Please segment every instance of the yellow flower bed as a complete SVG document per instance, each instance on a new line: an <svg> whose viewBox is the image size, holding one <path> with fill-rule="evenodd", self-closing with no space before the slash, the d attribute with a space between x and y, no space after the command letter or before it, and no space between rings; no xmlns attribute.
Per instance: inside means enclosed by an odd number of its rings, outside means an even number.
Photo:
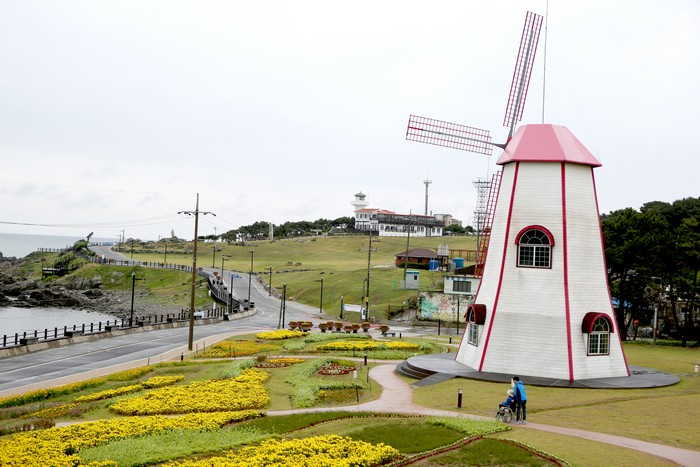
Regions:
<svg viewBox="0 0 700 467"><path fill-rule="evenodd" d="M22 418L46 418L51 419L61 417L66 415L73 409L80 404L74 403L69 403L51 407L45 408L29 414Z"/></svg>
<svg viewBox="0 0 700 467"><path fill-rule="evenodd" d="M406 350L415 350L420 348L419 344L409 342L401 341L392 341L386 343L385 346L387 349Z"/></svg>
<svg viewBox="0 0 700 467"><path fill-rule="evenodd" d="M22 433L0 438L0 466L26 466L30 465L60 467L72 467L79 464L79 458L75 453L83 448L103 444L112 440L143 435L175 429L187 429L214 430L228 423L261 416L260 411L241 411L213 414L192 414L176 417L153 416L147 417L120 418L83 423Z"/></svg>
<svg viewBox="0 0 700 467"><path fill-rule="evenodd" d="M164 376L155 376L150 378L146 380L141 383L145 388L155 388L170 385L180 381L184 379L184 375L166 375Z"/></svg>
<svg viewBox="0 0 700 467"><path fill-rule="evenodd" d="M239 340L237 341L223 341L213 345L201 352L197 353L196 358L225 358L252 355L261 352L273 350L277 349L277 346L269 344L260 343L248 340Z"/></svg>
<svg viewBox="0 0 700 467"><path fill-rule="evenodd" d="M256 338L266 340L279 340L300 337L304 337L307 333L301 331L281 330L276 330L272 331L261 332L256 334Z"/></svg>
<svg viewBox="0 0 700 467"><path fill-rule="evenodd" d="M300 439L284 440L268 440L256 446L245 447L237 451L232 451L224 456L220 456L188 461L188 460L166 464L172 466L200 467L211 466L230 466L247 467L280 466L347 467L373 466L385 464L399 457L399 451L392 447L384 444L374 444L336 435L327 435Z"/></svg>
<svg viewBox="0 0 700 467"><path fill-rule="evenodd" d="M228 411L232 410L255 409L265 407L269 401L269 397L262 383L270 376L263 371L255 369L247 369L240 376L223 380L199 381L184 385L151 390L140 396L119 401L109 407L115 412L127 415L165 414L196 412Z"/></svg>
<svg viewBox="0 0 700 467"><path fill-rule="evenodd" d="M144 389L144 386L140 384L135 384L97 392L95 393L84 395L76 398L74 402L87 402L105 399L133 392Z"/></svg>
<svg viewBox="0 0 700 467"><path fill-rule="evenodd" d="M108 381L125 381L136 378L144 374L153 370L152 366L142 367L118 372L107 376L94 378L65 385L58 386L51 388L36 390L17 395L0 398L0 408L4 407L15 406L47 399L54 396L68 394L77 392L83 389L100 385Z"/></svg>
<svg viewBox="0 0 700 467"><path fill-rule="evenodd" d="M318 346L317 349L322 351L327 350L354 351L375 350L383 350L387 349L396 350L415 350L421 348L418 344L402 341L378 342L380 341L334 341Z"/></svg>

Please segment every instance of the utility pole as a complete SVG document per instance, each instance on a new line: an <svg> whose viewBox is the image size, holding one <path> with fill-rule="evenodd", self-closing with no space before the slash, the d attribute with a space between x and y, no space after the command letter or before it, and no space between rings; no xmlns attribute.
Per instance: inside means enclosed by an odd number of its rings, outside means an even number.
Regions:
<svg viewBox="0 0 700 467"><path fill-rule="evenodd" d="M428 202L429 196L428 194L429 190L429 186L432 182L431 180L427 179L423 182L425 185L425 206L424 215L428 216L428 207L429 203Z"/></svg>
<svg viewBox="0 0 700 467"><path fill-rule="evenodd" d="M213 254L212 261L212 269L215 268L215 262L216 246L214 242L213 247L213 251L212 256Z"/></svg>
<svg viewBox="0 0 700 467"><path fill-rule="evenodd" d="M404 284L404 288L408 287L407 286L407 271L408 257L408 253L410 245L410 241L411 227L412 227L411 222L412 218L411 217L412 213L410 211L409 214L409 223L407 227L408 230L406 246L406 250L404 260L404 278L403 276Z"/></svg>
<svg viewBox="0 0 700 467"><path fill-rule="evenodd" d="M223 282L224 274L224 263L225 259L229 259L230 257L230 255L222 255L221 262L221 278Z"/></svg>
<svg viewBox="0 0 700 467"><path fill-rule="evenodd" d="M135 271L132 271L131 277L132 279L131 302L130 312L129 327L133 327L134 311L134 307L135 287L135 282L138 280L144 280L141 278L137 278L136 275Z"/></svg>
<svg viewBox="0 0 700 467"><path fill-rule="evenodd" d="M251 288L252 280L253 268L254 254L254 250L251 250L250 253L251 257L250 266L249 278L248 291L248 302L250 305L251 297Z"/></svg>
<svg viewBox="0 0 700 467"><path fill-rule="evenodd" d="M191 292L189 324L188 341L188 350L192 351L193 345L194 314L195 310L195 293L197 269L197 254L198 232L198 219L199 215L211 215L215 216L214 212L202 211L199 210L199 192L196 195L196 205L194 211L179 211L178 214L194 216L194 233L193 258Z"/></svg>
<svg viewBox="0 0 700 467"><path fill-rule="evenodd" d="M130 253L131 259L133 262L133 249L134 241L132 238L130 243L131 245L131 251Z"/></svg>
<svg viewBox="0 0 700 467"><path fill-rule="evenodd" d="M282 330L285 326L286 316L286 302L287 288L287 284L283 284L283 295L281 303L282 309L282 324L281 326Z"/></svg>
<svg viewBox="0 0 700 467"><path fill-rule="evenodd" d="M234 276L233 272L231 272L230 277L230 281L229 300L229 313L233 312L232 311L233 295L234 290L233 289L234 280Z"/></svg>
<svg viewBox="0 0 700 467"><path fill-rule="evenodd" d="M370 285L370 271L371 263L372 241L372 231L370 225L369 234L368 261L367 268L366 288L365 303L365 320L369 320L369 307Z"/></svg>
<svg viewBox="0 0 700 467"><path fill-rule="evenodd" d="M168 263L167 262L167 239L164 243L164 264Z"/></svg>
<svg viewBox="0 0 700 467"><path fill-rule="evenodd" d="M268 267L269 273L269 285L268 296L271 296L272 284L272 266L270 266Z"/></svg>

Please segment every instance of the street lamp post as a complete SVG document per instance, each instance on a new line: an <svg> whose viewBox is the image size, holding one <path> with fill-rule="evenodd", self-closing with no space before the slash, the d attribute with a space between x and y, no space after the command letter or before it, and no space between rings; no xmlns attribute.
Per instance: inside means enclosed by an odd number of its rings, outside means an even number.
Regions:
<svg viewBox="0 0 700 467"><path fill-rule="evenodd" d="M213 247L213 253L212 262L212 268L215 268L215 259L216 249L216 245L214 242Z"/></svg>
<svg viewBox="0 0 700 467"><path fill-rule="evenodd" d="M131 327L133 326L134 310L135 287L135 282L138 280L143 280L143 278L137 278L136 275L135 271L132 271L131 277L132 281L131 300L130 314L129 325Z"/></svg>
<svg viewBox="0 0 700 467"><path fill-rule="evenodd" d="M269 285L268 296L271 296L272 284L272 266L270 266L268 267L269 273Z"/></svg>
<svg viewBox="0 0 700 467"><path fill-rule="evenodd" d="M322 278L318 279L320 280L316 280L316 282L320 282L320 295L319 310L322 315L323 311L323 293L324 279Z"/></svg>
<svg viewBox="0 0 700 467"><path fill-rule="evenodd" d="M249 278L248 291L248 303L250 303L251 299L251 288L252 280L253 268L254 254L254 250L251 250L250 253L251 257L250 266Z"/></svg>
<svg viewBox="0 0 700 467"><path fill-rule="evenodd" d="M167 239L164 243L164 264L167 264Z"/></svg>

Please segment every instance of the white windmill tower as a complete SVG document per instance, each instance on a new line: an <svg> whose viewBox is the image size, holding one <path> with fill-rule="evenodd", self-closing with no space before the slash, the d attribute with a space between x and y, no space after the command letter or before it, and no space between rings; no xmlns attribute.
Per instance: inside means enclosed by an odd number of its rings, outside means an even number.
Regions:
<svg viewBox="0 0 700 467"><path fill-rule="evenodd" d="M503 167L493 176L476 270L482 277L474 302L467 310L468 326L456 357L458 362L481 372L543 377L570 381L595 378L629 376L610 300L593 169L602 165L565 126L547 124L523 125L513 134L515 123L521 119L542 21L542 16L527 12L503 126L511 127L506 144L493 144L487 130L413 116L409 120L407 139L490 155L493 145L505 149L497 163Z"/></svg>

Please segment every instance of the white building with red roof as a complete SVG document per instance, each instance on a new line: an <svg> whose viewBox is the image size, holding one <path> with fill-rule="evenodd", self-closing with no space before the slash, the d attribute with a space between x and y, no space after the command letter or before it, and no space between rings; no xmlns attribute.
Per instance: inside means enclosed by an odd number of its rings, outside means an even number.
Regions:
<svg viewBox="0 0 700 467"><path fill-rule="evenodd" d="M483 275L474 302L467 311L468 326L456 357L457 361L479 371L560 379L569 381L629 375L610 299L594 172L601 164L566 127L548 124L533 124L520 127L508 144L497 163L503 167Z"/></svg>
<svg viewBox="0 0 700 467"><path fill-rule="evenodd" d="M433 216L428 216L413 214L399 214L389 210L374 208L367 208L368 204L365 193L360 192L355 194L355 198L351 204L354 206L355 230L376 232L380 236L396 236L398 237L407 236L409 231L412 236L420 237L437 236L442 236L444 224Z"/></svg>

